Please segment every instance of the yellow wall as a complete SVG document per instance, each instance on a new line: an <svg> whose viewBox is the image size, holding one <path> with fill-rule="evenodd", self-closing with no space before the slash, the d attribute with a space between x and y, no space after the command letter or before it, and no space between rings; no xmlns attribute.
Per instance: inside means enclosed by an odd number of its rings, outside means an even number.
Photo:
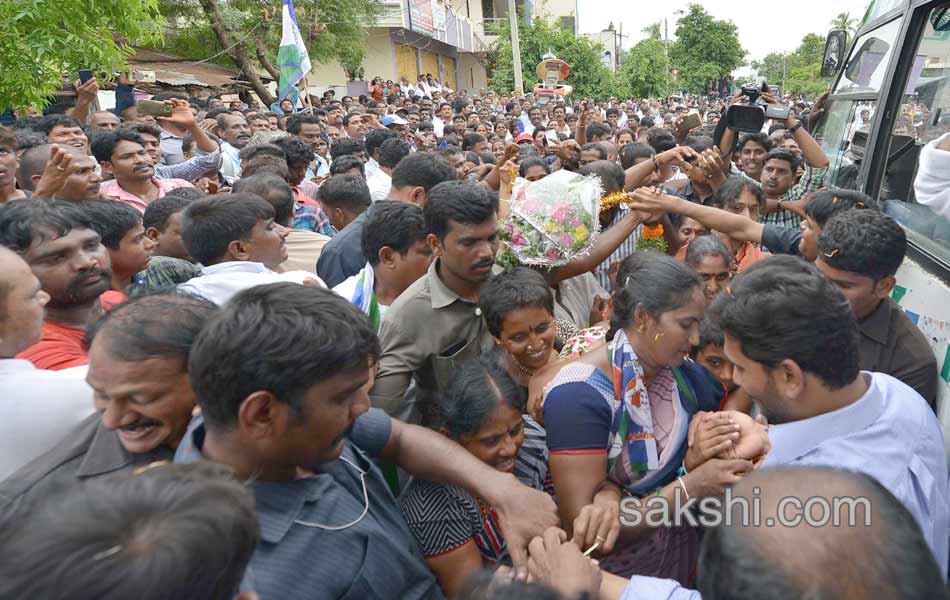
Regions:
<svg viewBox="0 0 950 600"><path fill-rule="evenodd" d="M443 70L442 79L443 83L447 84L452 90L456 89L457 82L456 79L456 60L447 56L442 56L442 66Z"/></svg>
<svg viewBox="0 0 950 600"><path fill-rule="evenodd" d="M487 76L484 68L475 58L471 53L461 53L458 60L459 74L458 73L457 89L467 89L465 90L484 88L488 88Z"/></svg>
<svg viewBox="0 0 950 600"><path fill-rule="evenodd" d="M366 53L363 64L366 79L370 80L374 77L378 76L384 79L397 80L393 50L393 45L390 40L388 28L371 28L366 42ZM311 87L322 86L345 86L347 80L343 70L337 61L326 63L314 63L313 68L308 78Z"/></svg>
<svg viewBox="0 0 950 600"><path fill-rule="evenodd" d="M400 44L395 44L395 60L396 64L395 71L395 80L399 80L405 76L409 82L414 84L416 82L418 75L416 48Z"/></svg>

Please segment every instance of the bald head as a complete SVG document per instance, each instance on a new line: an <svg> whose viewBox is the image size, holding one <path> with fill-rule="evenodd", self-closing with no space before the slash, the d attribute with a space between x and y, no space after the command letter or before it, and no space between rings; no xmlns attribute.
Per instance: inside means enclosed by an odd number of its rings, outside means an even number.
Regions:
<svg viewBox="0 0 950 600"><path fill-rule="evenodd" d="M56 144L62 151L71 156L70 174L63 183L61 188L53 192L53 196L60 199L78 202L97 198L100 184L102 180L97 170L97 165L94 158L85 154L82 150L74 146L63 144ZM34 191L50 158L53 147L50 143L28 149L21 157L17 177L22 188Z"/></svg>
<svg viewBox="0 0 950 600"><path fill-rule="evenodd" d="M732 523L720 525L706 532L699 559L698 586L704 600L775 599L903 599L946 598L944 579L914 517L888 490L866 475L817 467L776 467L754 472L733 489L733 499L746 499L751 507L757 502L761 510L758 522L744 527L740 509L733 502Z"/></svg>

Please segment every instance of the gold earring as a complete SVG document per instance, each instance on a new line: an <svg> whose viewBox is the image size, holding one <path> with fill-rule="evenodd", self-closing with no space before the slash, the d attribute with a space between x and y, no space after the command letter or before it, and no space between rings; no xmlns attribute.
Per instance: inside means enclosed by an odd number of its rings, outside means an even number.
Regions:
<svg viewBox="0 0 950 600"><path fill-rule="evenodd" d="M654 338L654 343L658 342L662 336L666 334L664 332L660 332L656 334Z"/></svg>

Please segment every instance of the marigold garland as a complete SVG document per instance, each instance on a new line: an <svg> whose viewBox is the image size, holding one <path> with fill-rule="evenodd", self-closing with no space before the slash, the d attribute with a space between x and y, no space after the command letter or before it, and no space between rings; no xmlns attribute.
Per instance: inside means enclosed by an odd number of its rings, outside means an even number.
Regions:
<svg viewBox="0 0 950 600"><path fill-rule="evenodd" d="M650 225L646 224L642 226L640 236L635 245L636 250L645 250L658 251L665 254L668 249L668 245L664 237L664 228L661 222Z"/></svg>
<svg viewBox="0 0 950 600"><path fill-rule="evenodd" d="M622 203L628 198L624 192L619 191L608 194L601 197L600 206L600 212L602 213L610 210Z"/></svg>

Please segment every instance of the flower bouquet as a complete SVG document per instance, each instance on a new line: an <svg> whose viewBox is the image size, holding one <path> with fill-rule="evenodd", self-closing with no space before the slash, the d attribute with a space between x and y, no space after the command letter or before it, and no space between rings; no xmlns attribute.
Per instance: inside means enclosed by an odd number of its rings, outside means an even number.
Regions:
<svg viewBox="0 0 950 600"><path fill-rule="evenodd" d="M514 264L537 265L552 267L564 265L574 258L589 251L599 232L600 226L598 219L601 186L597 177L583 176L567 171L559 171L535 182L519 179L514 185L510 202L510 214L499 226L499 236L505 251L497 258L500 264L507 267Z"/></svg>
<svg viewBox="0 0 950 600"><path fill-rule="evenodd" d="M643 224L640 236L635 245L635 249L639 251L650 250L666 253L668 245L664 236L664 228L661 222L651 225Z"/></svg>

